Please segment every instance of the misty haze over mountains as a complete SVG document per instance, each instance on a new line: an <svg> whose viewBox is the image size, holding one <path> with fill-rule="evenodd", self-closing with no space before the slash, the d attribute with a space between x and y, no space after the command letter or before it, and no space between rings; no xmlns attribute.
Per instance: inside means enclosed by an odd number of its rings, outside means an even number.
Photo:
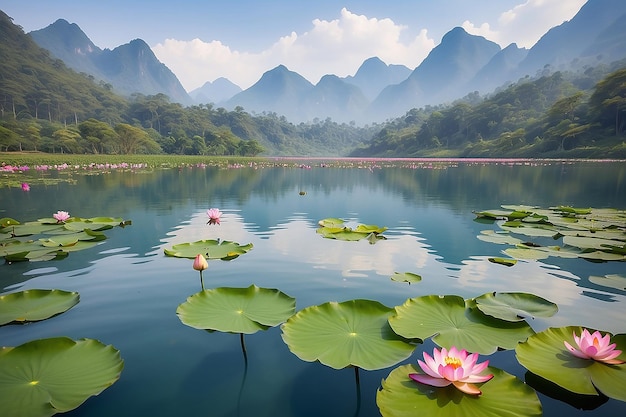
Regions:
<svg viewBox="0 0 626 417"><path fill-rule="evenodd" d="M256 84L244 90L223 77L187 93L173 73L158 60L145 42L137 39L111 50L98 48L78 26L61 19L47 27L30 33L36 43L77 71L92 75L96 80L109 84L114 91L126 96L136 93L147 95L161 93L184 105L210 103L231 110L238 106L251 113L274 112L295 123L330 118L339 122L371 123L402 115L412 108L447 103L477 91L483 95L523 78L561 70L583 70L587 67L626 58L626 0L589 0L571 20L551 29L531 49L519 48L514 43L503 48L481 36L470 35L459 26L450 30L417 68L411 69L401 65L388 65L376 57L367 59L353 76L341 78L330 74L322 77L316 85L282 65L264 73Z"/></svg>

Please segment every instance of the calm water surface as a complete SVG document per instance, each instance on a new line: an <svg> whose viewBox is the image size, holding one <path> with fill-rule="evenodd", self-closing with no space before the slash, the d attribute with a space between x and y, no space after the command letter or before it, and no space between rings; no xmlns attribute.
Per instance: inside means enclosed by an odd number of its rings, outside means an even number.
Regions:
<svg viewBox="0 0 626 417"><path fill-rule="evenodd" d="M502 203L543 206L608 207L626 209L626 164L622 162L452 163L443 164L370 162L356 167L322 167L314 160L310 169L293 167L183 168L142 173L116 172L99 175L74 175L75 182L50 186L34 185L28 193L8 188L0 189L0 216L29 222L63 209L78 217L112 216L132 220L132 226L105 231L108 238L95 248L70 254L66 260L0 265L0 293L36 288L78 291L82 301L66 313L42 322L0 328L0 346L15 346L37 338L63 336L98 339L119 349L126 365L119 381L99 395L66 416L355 416L380 416L375 400L377 387L393 368L361 373L361 401L358 406L353 370L334 370L321 364L300 361L282 341L279 327L245 337L249 363L246 371L238 335L197 330L183 325L175 314L176 307L201 288L191 260L166 257L162 251L177 243L216 238L254 245L252 251L232 261L210 261L205 276L205 287L246 287L250 285L278 289L297 299L297 309L326 302L360 298L375 299L390 307L402 304L407 298L430 294L455 294L471 298L490 291L527 291L557 302L560 311L554 317L530 322L536 332L552 326L581 325L618 333L626 333L626 292L593 284L588 277L626 273L625 263L593 263L574 258L521 262L510 268L488 262L487 257L499 256L505 247L477 240L479 231L496 227L475 222L472 210L498 209ZM317 221L331 216L354 222L389 227L379 243L333 241L316 234ZM610 400L586 412L540 394L545 416L610 416L626 414L626 403ZM509 350L489 356L491 363L523 379L525 372ZM389 280L395 271L421 274L423 281L409 286ZM206 209L217 206L224 212L221 225L207 226ZM421 344L407 362L415 362L432 343Z"/></svg>

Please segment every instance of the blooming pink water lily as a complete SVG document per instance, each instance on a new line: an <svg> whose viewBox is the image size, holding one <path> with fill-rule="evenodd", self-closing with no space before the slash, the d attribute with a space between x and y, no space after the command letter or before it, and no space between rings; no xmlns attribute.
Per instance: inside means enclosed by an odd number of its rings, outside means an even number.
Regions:
<svg viewBox="0 0 626 417"><path fill-rule="evenodd" d="M53 218L55 219L60 223L65 221L70 218L70 216L68 212L64 211L58 211L57 213L53 214Z"/></svg>
<svg viewBox="0 0 626 417"><path fill-rule="evenodd" d="M434 348L432 357L426 352L423 353L424 361L418 360L419 365L425 374L412 373L408 376L417 382L437 387L443 387L453 384L456 388L465 393L473 395L481 395L480 389L472 384L486 382L492 378L494 374L480 375L488 366L489 361L476 364L479 356L477 353L470 354L465 350L458 350L454 345L449 350L442 348L441 350Z"/></svg>
<svg viewBox="0 0 626 417"><path fill-rule="evenodd" d="M596 331L592 334L584 328L579 338L574 331L573 335L577 348L564 341L565 347L569 350L571 354L579 358L586 359L591 359L608 364L616 365L625 363L623 360L616 359L623 351L615 349L616 343L610 343L610 336L607 332L603 337L600 332Z"/></svg>
<svg viewBox="0 0 626 417"><path fill-rule="evenodd" d="M30 191L30 187L28 183L22 183L21 185L21 189L24 191Z"/></svg>
<svg viewBox="0 0 626 417"><path fill-rule="evenodd" d="M219 209L215 208L212 208L206 211L209 218L208 224L220 224L220 218L222 214L222 213Z"/></svg>

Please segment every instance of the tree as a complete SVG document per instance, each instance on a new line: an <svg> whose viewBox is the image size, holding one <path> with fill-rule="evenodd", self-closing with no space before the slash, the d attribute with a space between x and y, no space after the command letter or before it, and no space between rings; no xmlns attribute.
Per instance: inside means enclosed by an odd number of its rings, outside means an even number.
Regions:
<svg viewBox="0 0 626 417"><path fill-rule="evenodd" d="M141 129L124 123L121 123L115 126L115 131L119 137L115 147L118 154L131 154L143 152L147 150L159 148L158 144L151 139L147 132Z"/></svg>

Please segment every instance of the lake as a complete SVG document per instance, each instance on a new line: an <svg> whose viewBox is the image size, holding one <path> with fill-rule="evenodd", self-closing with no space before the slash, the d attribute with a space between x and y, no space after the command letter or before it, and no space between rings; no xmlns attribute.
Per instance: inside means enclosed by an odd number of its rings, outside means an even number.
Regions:
<svg viewBox="0 0 626 417"><path fill-rule="evenodd" d="M620 161L344 160L311 160L291 161L278 159L270 163L224 167L196 166L154 170L109 170L105 172L47 172L40 175L72 180L49 185L33 184L27 193L16 187L0 189L0 217L10 217L23 222L50 216L61 209L80 217L111 216L133 221L131 226L106 230L107 239L90 249L71 253L65 260L0 264L0 291L5 293L38 288L80 292L80 302L68 311L45 321L0 327L0 346L16 346L34 339L60 336L97 339L120 350L125 366L119 380L99 395L91 398L66 416L353 416L379 416L375 393L392 368L360 372L360 399L356 393L354 372L350 369L335 370L319 363L302 361L283 343L280 326L245 336L247 364L244 360L238 334L202 331L184 325L176 314L177 306L202 289L191 259L164 256L164 250L180 243L216 239L254 245L250 251L230 261L210 260L204 276L205 288L258 286L278 289L296 299L296 310L330 301L372 299L394 308L409 298L432 294L456 294L468 299L489 292L529 292L555 302L560 309L553 317L528 319L535 332L551 327L579 325L615 333L626 333L626 290L597 284L591 277L626 274L625 262L592 262L582 259L550 258L539 260L521 260L511 268L488 260L500 256L506 247L477 239L482 230L498 228L494 225L476 221L475 211L498 209L502 205L562 206L626 209L626 163ZM388 227L378 242L329 240L316 233L319 219L342 218L350 225L364 224ZM626 414L626 403L610 399L583 411L539 393L545 416L605 416ZM490 363L524 380L526 370L518 364L513 351L499 351L489 356ZM389 279L396 272L418 273L423 279L411 285ZM404 363L415 363L434 344L426 340ZM223 212L220 225L208 225L206 210L215 207Z"/></svg>

